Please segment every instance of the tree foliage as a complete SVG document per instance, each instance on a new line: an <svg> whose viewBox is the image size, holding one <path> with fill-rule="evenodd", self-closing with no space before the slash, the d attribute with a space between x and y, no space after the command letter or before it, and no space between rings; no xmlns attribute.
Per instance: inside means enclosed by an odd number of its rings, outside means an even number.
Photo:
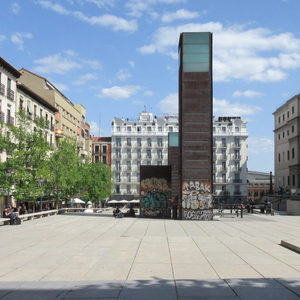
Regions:
<svg viewBox="0 0 300 300"><path fill-rule="evenodd" d="M86 202L90 201L95 204L104 201L104 198L111 195L111 189L112 183L111 174L109 168L101 163L91 163L90 160L86 160L86 161L82 163L80 170L81 174L81 196Z"/></svg>

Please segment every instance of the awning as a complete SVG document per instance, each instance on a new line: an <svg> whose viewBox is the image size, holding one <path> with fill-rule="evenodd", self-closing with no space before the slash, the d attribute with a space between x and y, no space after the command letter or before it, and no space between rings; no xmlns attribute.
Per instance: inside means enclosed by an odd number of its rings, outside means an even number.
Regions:
<svg viewBox="0 0 300 300"><path fill-rule="evenodd" d="M80 204L78 203L83 204L84 204L86 203L82 200L78 198L73 198L75 199L70 199L69 203L70 202L71 203L75 203Z"/></svg>

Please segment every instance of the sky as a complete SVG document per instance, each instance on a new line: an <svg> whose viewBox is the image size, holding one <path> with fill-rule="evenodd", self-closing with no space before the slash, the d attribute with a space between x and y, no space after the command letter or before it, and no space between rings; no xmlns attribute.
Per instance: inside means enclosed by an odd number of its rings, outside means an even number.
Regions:
<svg viewBox="0 0 300 300"><path fill-rule="evenodd" d="M91 127L91 134L95 136L111 136L111 118L118 117L136 119L141 111L146 110L155 114L178 113L178 41L181 32L213 32L213 100L214 116L239 116L247 121L248 141L248 169L252 171L270 172L274 170L274 118L272 113L293 96L300 93L300 23L299 18L300 0L117 0L17 0L7 1L1 0L0 55L17 69L25 68L46 78L60 90L71 102L84 104L87 112L87 120Z"/></svg>

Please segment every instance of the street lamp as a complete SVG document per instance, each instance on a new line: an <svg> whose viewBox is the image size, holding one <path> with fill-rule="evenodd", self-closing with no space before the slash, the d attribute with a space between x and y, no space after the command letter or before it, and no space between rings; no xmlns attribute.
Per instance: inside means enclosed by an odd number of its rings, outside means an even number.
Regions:
<svg viewBox="0 0 300 300"><path fill-rule="evenodd" d="M9 202L10 192L10 183L11 171L9 168L6 172L8 180L8 200Z"/></svg>
<svg viewBox="0 0 300 300"><path fill-rule="evenodd" d="M38 187L41 189L42 189L43 182L43 178L44 177L40 176L40 179L38 183ZM42 207L43 203L43 199L42 201L43 195L43 191L41 190L41 195L40 204L41 212L43 209L43 205Z"/></svg>

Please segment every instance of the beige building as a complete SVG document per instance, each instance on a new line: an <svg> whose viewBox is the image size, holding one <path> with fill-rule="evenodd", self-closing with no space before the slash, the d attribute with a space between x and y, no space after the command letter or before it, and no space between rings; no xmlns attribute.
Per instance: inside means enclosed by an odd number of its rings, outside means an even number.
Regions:
<svg viewBox="0 0 300 300"><path fill-rule="evenodd" d="M52 105L46 100L34 92L25 85L21 83L17 83L17 92L16 111L23 110L26 112L28 119L33 120L37 118L42 118L49 122L46 126L47 131L46 136L47 140L51 146L54 146L55 140L55 115L59 110ZM33 128L35 123L32 123Z"/></svg>
<svg viewBox="0 0 300 300"><path fill-rule="evenodd" d="M275 190L281 189L290 191L292 194L300 192L300 184L299 153L299 137L300 123L299 119L300 113L300 93L290 99L273 113L274 117L274 159L275 181Z"/></svg>
<svg viewBox="0 0 300 300"><path fill-rule="evenodd" d="M86 156L91 155L92 140L90 134L90 127L86 120L86 109L80 104L74 104L52 84L47 79L29 71L23 68L20 71L22 75L19 80L21 82L50 103L57 108L59 113L55 114L55 138L57 139L66 136L73 138L77 140L78 152L80 156L84 159Z"/></svg>

